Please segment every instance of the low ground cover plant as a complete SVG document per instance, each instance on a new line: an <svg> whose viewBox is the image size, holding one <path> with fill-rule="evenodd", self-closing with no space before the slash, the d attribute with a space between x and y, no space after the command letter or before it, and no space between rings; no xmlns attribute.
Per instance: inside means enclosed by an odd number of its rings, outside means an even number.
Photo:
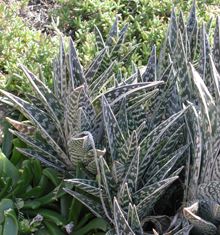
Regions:
<svg viewBox="0 0 220 235"><path fill-rule="evenodd" d="M51 61L54 57L54 54L57 53L57 49L59 42L59 38L54 36L55 37L50 37L42 33L38 30L32 29L26 25L24 20L19 16L19 11L23 2L14 1L13 3L7 3L1 2L0 7L0 39L1 43L0 48L0 77L1 87L5 87L7 89L18 93L20 92L24 92L28 86L22 74L18 68L18 62L28 66L28 68L37 73L40 66L48 82L51 78L52 74L51 73L52 66L51 65Z"/></svg>
<svg viewBox="0 0 220 235"><path fill-rule="evenodd" d="M133 59L137 65L146 65L153 44L156 44L158 52L165 33L172 6L171 1L149 1L141 0L129 1L129 5L126 1L105 1L95 0L79 2L77 1L65 1L59 0L40 3L33 1L22 0L8 3L2 2L0 6L1 16L0 20L1 24L1 30L0 35L2 43L0 53L0 71L1 85L12 91L21 91L27 87L25 78L19 70L17 66L19 62L28 66L33 72L37 73L39 64L47 81L51 83L51 63L52 59L57 52L59 41L54 30L51 30L51 21L58 22L58 29L65 34L72 37L77 46L80 56L81 63L87 67L97 51L95 43L94 25L98 27L103 35L107 35L109 28L114 21L116 15L118 15L121 22L127 22L130 26L127 35L126 44L123 49L126 55L127 49L131 46L137 46L136 52L133 55ZM211 16L217 15L219 11L217 3L217 0L203 1L198 0L198 10L199 18L207 20ZM173 1L174 5L178 8L182 8L185 14L188 12L191 2L181 1ZM130 70L124 66L123 71ZM43 10L39 9L39 3ZM43 21L42 23L38 18Z"/></svg>
<svg viewBox="0 0 220 235"><path fill-rule="evenodd" d="M107 34L109 28L112 24L116 14L120 17L121 22L126 22L130 25L126 39L127 44L135 45L139 44L135 54L133 55L133 59L139 66L147 64L148 58L152 47L155 43L157 47L157 52L159 52L160 46L164 38L170 15L173 6L183 11L185 16L189 12L192 1L174 1L166 0L162 1L142 0L134 0L130 1L122 0L113 1L109 0L105 1L96 0L92 0L81 2L74 0L69 1L57 0L61 7L49 12L54 18L59 17L59 29L73 37L73 39L77 45L82 62L85 67L94 55L96 48L90 45L94 45L95 39L93 31L94 31L94 24L98 27L103 35ZM199 0L197 2L199 19L208 21L209 17L218 14L218 1L214 0L207 1Z"/></svg>

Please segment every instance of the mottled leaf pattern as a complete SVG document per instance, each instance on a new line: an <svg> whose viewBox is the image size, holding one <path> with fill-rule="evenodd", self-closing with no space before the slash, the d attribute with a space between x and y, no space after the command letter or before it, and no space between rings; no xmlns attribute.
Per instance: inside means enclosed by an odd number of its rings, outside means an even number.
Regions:
<svg viewBox="0 0 220 235"><path fill-rule="evenodd" d="M85 73L85 77L88 83L90 83L93 79L95 75L99 68L100 64L101 64L104 57L106 53L106 49L102 49L98 55L94 60Z"/></svg>
<svg viewBox="0 0 220 235"><path fill-rule="evenodd" d="M195 203L191 206L186 208L184 208L183 212L185 217L187 218L194 227L195 230L196 228L197 233L203 235L208 234L206 235L211 235L216 234L217 230L216 226L210 222L207 221L196 215L196 213L198 210L198 203L199 202Z"/></svg>
<svg viewBox="0 0 220 235"><path fill-rule="evenodd" d="M56 131L55 127L53 124L53 122L47 114L41 110L40 110L27 102L18 97L15 96L5 91L1 91L1 93L8 97L18 108L18 109L26 115L37 127L41 134L43 138L45 138L52 147L58 153L60 157L66 164L71 165L71 164L67 156L63 151L61 148L51 136L53 136Z"/></svg>
<svg viewBox="0 0 220 235"><path fill-rule="evenodd" d="M174 8L173 9L171 15L171 17L169 27L168 41L170 46L171 50L175 50L175 49L177 42L178 38L176 37L178 37L177 20Z"/></svg>
<svg viewBox="0 0 220 235"><path fill-rule="evenodd" d="M191 100L191 94L192 89L191 80L189 79L189 75L187 61L187 57L186 52L184 48L183 42L181 34L179 34L179 38L176 49L175 54L175 59L178 65L177 72L179 88L182 101L184 104L187 100Z"/></svg>
<svg viewBox="0 0 220 235"><path fill-rule="evenodd" d="M175 114L168 119L163 122L150 133L148 135L140 144L141 148L140 156L141 162L139 173L139 177L143 177L143 175L149 165L151 159L149 157L149 153L155 148L155 144L157 144L160 139L166 131L168 131L171 126L177 121L178 121L187 109L184 110L179 112L180 113Z"/></svg>
<svg viewBox="0 0 220 235"><path fill-rule="evenodd" d="M220 17L217 17L216 22L216 26L215 30L214 39L213 52L212 50L213 55L216 68L219 74L220 72L220 64L219 60L220 54Z"/></svg>
<svg viewBox="0 0 220 235"><path fill-rule="evenodd" d="M66 94L64 93L66 92L65 89L67 87L66 72L65 56L64 47L64 43L62 39L61 38L60 46L59 55L55 58L53 66L54 74L54 89L56 97L58 97L58 99L64 99Z"/></svg>
<svg viewBox="0 0 220 235"><path fill-rule="evenodd" d="M50 156L51 160L53 158L56 160L60 159L59 158L59 156L50 145L46 144L43 142L32 137L30 137L20 132L15 131L10 129L10 131L11 133L19 138L25 143L31 147L34 148L39 151L45 154Z"/></svg>
<svg viewBox="0 0 220 235"><path fill-rule="evenodd" d="M106 162L105 161L102 156L99 158L100 166L100 174L102 183L106 193L110 208L112 209L113 207L112 198L111 195L112 197L111 187L110 189L111 184L110 184L108 176L110 172L110 169L108 167Z"/></svg>
<svg viewBox="0 0 220 235"><path fill-rule="evenodd" d="M125 57L121 58L120 49L124 42L127 24L120 30L117 16L105 42L97 27L95 31L97 40L97 46L100 50L94 60L86 70L82 68L74 43L70 39L69 52L65 52L62 39L58 56L54 61L53 92L43 82L42 74L38 78L23 66L21 66L28 78L36 95L24 94L31 102L28 102L4 91L0 92L8 98L10 104L16 106L32 124L7 119L18 131L11 132L29 146L18 150L26 156L35 158L60 171L74 174L78 165L93 178L65 180L77 191L66 189L64 190L89 208L94 215L107 219L112 227L107 234L117 235L128 234L144 235L143 227L149 220L158 225L150 232L154 234L190 234L191 229L195 234L215 235L220 221L219 183L220 171L220 126L219 121L220 117L219 60L220 50L219 17L217 20L213 46L209 41L211 21L200 28L196 15L195 0L186 24L182 13L176 14L173 8L165 41L158 62L156 56L156 50L154 46L145 71L140 70L134 63L131 70L134 74L124 75L120 64L130 59L135 47L131 49ZM164 201L171 198L181 182L182 178L173 184L178 178L178 174L184 175L186 179L183 187L185 198L184 204L189 205L176 215L169 226L171 219L166 220L164 229L163 219L152 216L154 209L165 209ZM183 174L184 164L187 171ZM41 134L35 138L34 133Z"/></svg>
<svg viewBox="0 0 220 235"><path fill-rule="evenodd" d="M47 109L52 113L52 117L54 118L57 123L59 123L60 120L62 120L62 116L63 108L60 103L59 101L53 94L46 86L43 82L38 79L35 75L28 70L28 69L21 65L21 67L24 72L32 85L35 92L38 98L39 97L41 99L42 103L45 107Z"/></svg>
<svg viewBox="0 0 220 235"><path fill-rule="evenodd" d="M127 105L126 98L123 98L121 102L120 108L118 113L117 114L116 118L118 121L119 126L122 132L124 137L127 138L129 135L128 119L127 114L127 110L126 103Z"/></svg>
<svg viewBox="0 0 220 235"><path fill-rule="evenodd" d="M115 62L112 62L110 65L103 74L102 74L91 84L89 88L91 89L91 95L94 96L98 93L100 88L109 80L113 72L114 66L115 66Z"/></svg>
<svg viewBox="0 0 220 235"><path fill-rule="evenodd" d="M135 152L138 147L138 139L136 131L133 131L129 138L128 138L124 144L121 149L120 156L120 161L125 164L126 163L128 164L133 158L134 155L135 157Z"/></svg>
<svg viewBox="0 0 220 235"><path fill-rule="evenodd" d="M105 97L103 96L102 100L103 112L104 123L106 128L106 132L108 139L109 147L111 152L111 156L113 160L116 160L118 158L117 153L117 149L118 149L123 145L124 141L124 137L117 121L112 111L110 106L107 101Z"/></svg>
<svg viewBox="0 0 220 235"><path fill-rule="evenodd" d="M144 89L150 91L154 89L157 86L161 85L164 82L161 82L157 81L159 82L145 83L141 83L124 85L120 86L108 91L109 92L104 93L105 96L108 101L111 105L116 103L120 101L123 97L128 96L132 94L133 95L134 93ZM98 96L95 98L97 99L100 97Z"/></svg>
<svg viewBox="0 0 220 235"><path fill-rule="evenodd" d="M138 181L137 183L138 178L139 162L140 147L139 146L136 150L135 154L131 162L129 167L128 168L127 172L124 178L123 184L127 183L129 188L130 192L135 192L137 189Z"/></svg>
<svg viewBox="0 0 220 235"><path fill-rule="evenodd" d="M87 193L96 197L99 197L100 195L99 188L97 182L92 180L80 179L68 179L70 180L65 180L65 181L70 183L81 190L82 190Z"/></svg>
<svg viewBox="0 0 220 235"><path fill-rule="evenodd" d="M49 155L45 155L45 153L39 152L38 151L26 148L17 148L17 150L26 156L35 158L39 160L46 165L50 166L60 171L62 171L66 170L66 166L60 161L54 157L53 158Z"/></svg>
<svg viewBox="0 0 220 235"><path fill-rule="evenodd" d="M140 219L141 219L145 216L149 215L149 212L150 214L156 202L161 196L164 192L164 191L173 181L172 179L169 183L165 184L163 188L160 190L156 190L142 200L139 201L137 205L137 211ZM175 181L178 178L174 178Z"/></svg>
<svg viewBox="0 0 220 235"><path fill-rule="evenodd" d="M95 29L96 41L96 45L99 51L101 51L104 47L105 49L106 45L103 38L101 33L99 29L95 26L94 31Z"/></svg>
<svg viewBox="0 0 220 235"><path fill-rule="evenodd" d="M162 180L168 177L169 177L170 173L171 173L174 166L179 159L180 158L181 158L184 152L187 148L187 146L185 147L183 147L175 152L173 157L169 160L168 160L166 164L159 169L159 171L154 174L151 178L147 180L147 184L151 184L160 180Z"/></svg>
<svg viewBox="0 0 220 235"><path fill-rule="evenodd" d="M142 235L144 234L141 224L138 214L135 204L132 209L131 223L131 227L132 229L135 233L136 234Z"/></svg>
<svg viewBox="0 0 220 235"><path fill-rule="evenodd" d="M112 59L118 58L117 57L119 53L120 48L122 45L124 41L126 33L128 28L128 24L126 24L121 30L119 33L117 42L115 46L113 48L111 52L111 55Z"/></svg>
<svg viewBox="0 0 220 235"><path fill-rule="evenodd" d="M220 183L216 181L214 181L207 184L200 184L198 190L198 199L210 200L218 203L219 205L220 203Z"/></svg>
<svg viewBox="0 0 220 235"><path fill-rule="evenodd" d="M114 198L114 221L117 234L122 234L135 235L135 234L132 230L127 221L125 218L125 217L118 203L116 198Z"/></svg>
<svg viewBox="0 0 220 235"><path fill-rule="evenodd" d="M155 80L157 80L156 73L156 47L154 46L152 50L150 58L149 58L147 66L145 71L142 76L143 82L157 81Z"/></svg>
<svg viewBox="0 0 220 235"><path fill-rule="evenodd" d="M121 207L122 207L125 212L129 211L129 206L131 202L132 204L132 194L131 189L130 191L128 185L126 182L122 184L120 191L117 196L118 199Z"/></svg>
<svg viewBox="0 0 220 235"><path fill-rule="evenodd" d="M200 70L201 76L204 81L206 85L210 90L211 91L213 90L211 78L210 73L210 66L209 55L211 51L210 45L209 44L208 37L206 31L205 25L203 24L201 31L201 37L200 44L201 42L200 51L201 49L200 56Z"/></svg>
<svg viewBox="0 0 220 235"><path fill-rule="evenodd" d="M96 217L100 217L100 218L104 216L104 213L101 206L101 203L94 200L92 200L86 196L79 193L71 190L67 188L64 188L65 193L66 192L78 200L88 208Z"/></svg>
<svg viewBox="0 0 220 235"><path fill-rule="evenodd" d="M86 82L83 70L81 65L77 54L76 49L72 40L70 38L70 56L69 54L70 62L70 70L71 80L72 80L75 87L76 87L85 83L86 85Z"/></svg>
<svg viewBox="0 0 220 235"><path fill-rule="evenodd" d="M138 204L138 202L143 200L147 197L154 193L156 191L160 192L160 191L164 190L167 186L173 183L178 177L176 176L172 178L168 178L164 180L158 181L154 183L149 185L150 184L145 185L144 187L137 191L135 193L133 197L136 204Z"/></svg>
<svg viewBox="0 0 220 235"><path fill-rule="evenodd" d="M72 137L67 143L70 160L72 163L72 165L76 167L79 162L83 162L85 157L86 158L87 158L89 154L88 154L90 149L92 148L89 136L85 135L81 137Z"/></svg>
<svg viewBox="0 0 220 235"><path fill-rule="evenodd" d="M186 26L187 30L188 39L189 41L191 54L191 58L193 58L194 54L195 54L197 49L198 31L198 25L196 13L196 0L193 0L193 5L191 9L187 24Z"/></svg>
<svg viewBox="0 0 220 235"><path fill-rule="evenodd" d="M115 20L109 33L108 37L106 41L106 45L110 47L112 46L114 39L118 37L118 16L116 16Z"/></svg>

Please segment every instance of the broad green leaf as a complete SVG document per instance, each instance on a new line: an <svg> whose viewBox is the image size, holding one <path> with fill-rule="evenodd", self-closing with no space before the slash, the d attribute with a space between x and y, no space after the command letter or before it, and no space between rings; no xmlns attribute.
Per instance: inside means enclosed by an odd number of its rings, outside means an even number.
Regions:
<svg viewBox="0 0 220 235"><path fill-rule="evenodd" d="M2 177L11 177L13 181L13 184L15 184L19 178L19 173L17 168L11 163L9 159L8 160L4 154L3 154L1 150L0 151L0 173Z"/></svg>
<svg viewBox="0 0 220 235"><path fill-rule="evenodd" d="M77 192L75 192L67 188L64 188L65 193L66 192L78 200L84 205L97 217L102 218L104 214L103 210L101 206L101 203L91 199L86 196L81 194Z"/></svg>

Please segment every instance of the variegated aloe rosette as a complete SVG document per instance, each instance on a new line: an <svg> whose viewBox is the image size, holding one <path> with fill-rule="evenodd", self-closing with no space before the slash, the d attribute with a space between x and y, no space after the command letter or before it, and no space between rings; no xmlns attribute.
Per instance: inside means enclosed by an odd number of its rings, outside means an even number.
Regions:
<svg viewBox="0 0 220 235"><path fill-rule="evenodd" d="M61 43L60 52L54 63L54 90L49 89L42 81L42 73L39 79L22 65L21 67L32 85L35 96L26 93L27 101L5 91L1 91L7 98L7 102L18 108L31 123L19 122L8 119L17 130L10 130L27 144L28 148L18 149L25 155L36 158L49 165L67 174L75 172L79 164L89 174L83 179L67 180L80 189L81 194L68 189L65 190L86 205L95 215L105 217L113 226L112 232L131 234L143 233L142 223L148 221L155 205L168 188L177 178L182 169L181 164L184 159L184 154L187 147L184 143L184 121L183 117L187 109L181 110L180 103L177 92L175 71L171 60L169 58L167 66L158 70L156 60L156 50L154 46L147 66L143 74L133 64L133 74L129 77L124 79L120 72L115 76L114 68L119 66L116 60L112 62L112 58L116 59L116 53L123 41L126 26L118 33L117 18L105 43L98 31L98 45L104 47L91 64L87 70L83 70L72 40L70 40L69 53L65 55L63 42ZM97 182L91 174L97 175ZM163 228L157 227L158 231ZM168 192L172 194L172 189Z"/></svg>
<svg viewBox="0 0 220 235"><path fill-rule="evenodd" d="M91 135L96 144L100 146L102 135L102 123L101 116L98 105L94 106L95 101L97 103L102 93L106 94L107 99L111 102L117 97L117 103L122 99L122 94L132 93L146 87L147 90L159 85L159 81L153 84L145 83L134 83L135 77L133 76L129 79L130 84L122 82L116 87L112 86L112 81L119 82L112 74L118 62L115 60L123 42L127 26L118 32L118 20L117 18L105 43L97 27L98 44L102 49L86 71L81 66L73 41L70 39L69 53L65 55L63 42L61 41L60 52L54 63L53 90L49 89L43 81L42 72L39 78L22 65L20 65L29 80L35 94L25 94L27 101L5 91L1 90L1 93L7 97L7 102L18 108L31 123L21 122L9 119L7 120L19 131L11 131L17 136L23 140L31 148L19 149L23 154L39 159L46 164L54 167L62 171L75 171L77 165L80 160L89 172L94 172L95 166L93 154L91 151ZM96 151L98 155L103 154L104 149ZM36 138L36 133L41 135ZM124 58L128 58L129 54Z"/></svg>
<svg viewBox="0 0 220 235"><path fill-rule="evenodd" d="M179 99L177 92L175 71L171 61L165 69L161 69L161 74L157 68L155 49L154 47L147 66L143 74L137 69L134 75L124 82L129 83L133 79L132 83L140 84L147 82L150 87L146 87L135 91L119 93L111 100L106 92L102 98L101 106L102 108L101 115L104 127L104 133L103 137L106 148L106 152L104 156L95 154L95 158L97 170L97 181L85 178L65 180L76 187L80 191L74 191L67 188L64 190L80 201L86 206L98 217L103 217L107 219L112 227L107 234L144 234L143 225L153 221L155 222L156 230L161 233L168 229L170 220L167 216L153 217L153 210L158 201L163 197L169 187L169 192L168 199L175 189L170 187L174 181L178 179L178 174L184 169L181 166L184 161L185 152L188 146L184 144L184 121L183 117L187 112L187 108L181 110ZM165 217L169 220L164 228L161 224ZM151 90L156 83L159 89ZM96 153L94 143L92 152Z"/></svg>
<svg viewBox="0 0 220 235"><path fill-rule="evenodd" d="M220 220L219 213L219 192L219 135L220 128L219 125L219 108L220 56L220 20L217 16L213 43L212 47L209 40L212 30L211 20L207 25L204 22L200 28L196 15L196 7L195 0L187 23L184 22L182 13L177 17L174 11L172 12L167 39L164 46L170 55L174 65L179 92L183 104L190 103L192 110L185 115L185 120L188 128L187 135L187 141L191 144L186 165L186 174L184 194L185 194L183 214L184 217L180 216L175 217L174 221L171 225L171 234L184 234L213 235L219 233L219 224ZM164 52L162 58L165 58L167 54Z"/></svg>

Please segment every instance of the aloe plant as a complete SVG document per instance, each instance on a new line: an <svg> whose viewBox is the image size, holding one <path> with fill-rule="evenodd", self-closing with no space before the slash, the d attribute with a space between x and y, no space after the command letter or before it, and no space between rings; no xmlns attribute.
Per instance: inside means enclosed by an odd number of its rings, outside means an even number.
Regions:
<svg viewBox="0 0 220 235"><path fill-rule="evenodd" d="M121 73L113 74L114 63L119 66L118 61L111 61L117 57L117 52L123 40L126 26L118 33L116 20L105 43L104 44L100 34L98 43L102 49L86 71L82 67L73 43L70 39L69 53L65 55L63 42L61 42L59 55L54 62L54 73L53 90L49 89L42 81L42 75L38 78L22 65L21 67L29 80L36 95L25 94L29 102L5 91L0 92L7 98L5 102L14 105L30 122L21 122L10 119L8 120L16 130L10 130L13 134L22 140L28 147L16 149L21 153L27 156L36 158L66 175L75 176L78 167L82 168L84 173L82 178L70 180L76 191L68 188L64 189L85 205L97 216L106 218L113 227L113 231L117 233L126 232L128 227L134 234L137 230L143 232L140 224L152 214L154 206L163 195L168 187L176 180L182 169L181 164L184 159L184 154L187 148L184 141L184 118L187 108L181 111L180 101L177 95L176 78L174 66L169 58L166 66L158 72L156 60L156 50L154 46L147 66L143 73L133 64L133 74L125 79ZM125 220L128 226L124 228L123 224L117 223L118 219ZM116 34L119 40L112 46L115 41Z"/></svg>
<svg viewBox="0 0 220 235"><path fill-rule="evenodd" d="M173 95L172 93L173 103L181 101L182 105L177 105L177 110L189 103L192 108L185 115L185 121L187 125L187 140L190 145L188 152L188 159L186 165L185 206L182 213L176 215L168 228L164 230L159 226L158 231L154 230L155 234L167 233L178 234L190 233L197 234L217 234L219 223L219 206L218 197L219 193L218 174L219 139L218 141L219 131L218 123L219 115L219 109L218 105L219 99L219 47L220 43L219 34L219 18L217 18L213 48L209 44L207 32L211 26L204 24L200 27L197 21L196 14L196 7L194 2L187 24L185 24L182 14L177 18L174 10L173 10L164 49L161 54L156 75L160 77L162 73L172 60L173 64L172 69L173 75L176 79L172 87ZM135 204L141 199L134 203L133 197L136 193L128 186L131 182L129 177L133 177L133 186L136 182L135 174L137 171L137 163L142 168L137 159L141 158L137 151L133 156L133 160L127 166L127 172L121 182L125 183L118 186L118 191L109 196L110 192L114 192L113 188L117 189L117 184L111 189L105 187L112 183L117 171L116 163L112 162L107 164L102 159L97 162L97 169L99 169L99 190L101 190L100 199L105 215L114 226L112 233L123 234L143 234L140 222L148 220L142 216ZM156 124L158 113L160 122L163 116L160 109L156 109L153 121L150 126ZM67 189L68 192L83 202L89 204L89 199L80 197L70 190ZM69 180L77 187L81 187L80 182L76 180ZM108 125L106 125L106 130L108 138L115 136L110 133ZM108 182L108 174L103 175L103 172L112 172L113 175ZM109 143L115 143L112 148L117 146L118 142L116 138L115 141L109 139ZM152 76L148 75L147 79L155 80L155 76L151 70ZM153 52L151 58L151 63L156 65ZM144 208L147 214L151 209L146 205ZM131 167L132 162L135 162L136 169ZM104 191L108 200L107 206L106 204ZM145 173L149 168L144 164ZM131 169L135 169L134 176ZM173 104L172 111L175 109ZM153 163L150 160L149 165ZM82 188L86 191L88 188ZM131 214L136 217L130 217ZM117 125L113 125L118 129ZM159 218L157 223L160 223ZM198 71L195 70L194 65Z"/></svg>
<svg viewBox="0 0 220 235"><path fill-rule="evenodd" d="M182 125L176 132L172 127L180 121L186 110L181 111L173 115L152 130L144 139L140 139L144 125L140 126L125 138L119 123L121 119L117 119L104 96L102 102L104 123L109 146L109 151L103 156L96 156L97 169L98 173L98 183L92 180L80 179L74 179L66 180L77 188L84 192L84 194L76 192L70 189L64 189L66 191L85 205L98 217L107 219L109 223L114 225L112 234L144 234L140 223L149 216L152 215L152 211L156 203L163 195L168 187L177 179L182 167L178 168L179 163L184 160L184 153L188 146L179 147L176 151L171 151L173 145L181 131ZM126 111L122 118L126 121Z"/></svg>
<svg viewBox="0 0 220 235"><path fill-rule="evenodd" d="M103 141L106 147L106 151L97 155L96 145L94 140L92 144L97 171L97 181L85 178L77 178L66 180L70 183L80 192L69 189L64 190L70 194L90 209L97 217L106 218L112 226L112 230L109 230L109 234L144 234L142 227L144 221L150 220L154 206L165 193L167 189L177 178L182 169L181 165L184 161L184 154L188 146L184 144L184 120L183 116L187 113L187 108L181 110L179 99L177 92L175 71L171 61L161 74L158 73L156 61L155 48L153 48L148 64L143 74L134 65L134 70L137 75L137 84L148 82L152 86L157 79L162 85L152 91L139 90L137 94L124 93L119 105L115 105L118 99L109 100L108 93L102 95L102 114L104 125L104 130ZM176 99L172 100L174 94ZM129 79L124 82L130 82Z"/></svg>
<svg viewBox="0 0 220 235"><path fill-rule="evenodd" d="M49 167L43 168L38 160L32 159L26 159L24 155L17 151L17 147L25 147L25 144L15 137L12 141L11 150L7 150L11 153L7 157L0 151L0 182L1 186L0 195L0 220L1 234L5 235L10 234L70 234L74 230L74 234L87 234L96 232L96 231L102 234L107 230L107 223L102 219L97 220L92 214L87 211L77 202L65 193L61 188L69 186L63 181L63 175ZM5 128L3 143L10 141L6 132L10 132ZM79 169L77 175L81 175Z"/></svg>
<svg viewBox="0 0 220 235"><path fill-rule="evenodd" d="M186 24L182 12L177 16L173 8L166 39L157 62L156 47L153 48L146 68L142 72L133 63L131 77L124 77L120 70L120 55L117 51L123 42L127 26L119 32L116 20L105 43L97 28L97 46L101 50L87 69L82 68L73 43L70 39L69 52L65 54L63 41L61 42L59 55L54 62L54 72L53 89L49 89L44 83L41 73L39 78L22 65L21 67L32 85L35 95L25 94L29 102L5 91L0 91L6 97L5 102L17 107L29 121L21 122L7 118L15 129L10 131L28 146L17 150L21 153L37 159L61 172L62 177L69 177L61 186L66 192L74 197L75 203L80 200L97 218L96 225L103 217L108 223L103 222L103 230L108 230L107 234L145 234L145 225L154 224L153 234L217 234L219 224L219 176L218 169L219 147L219 93L220 19L217 19L213 46L209 42L209 34L211 23L199 25L196 15L195 1ZM175 191L175 183L185 163L184 208L172 218L161 214L164 212L161 200L170 200ZM74 228L74 232L80 234L88 232L88 228ZM154 208L160 206L160 216L154 214ZM80 170L82 174L76 174Z"/></svg>
<svg viewBox="0 0 220 235"><path fill-rule="evenodd" d="M197 94L196 98L198 99L199 105L194 105L194 112L191 116L191 118L194 122L193 124L189 123L194 127L191 131L193 147L194 149L192 161L190 163L192 166L193 172L189 171L189 190L187 194L187 201L196 200L192 206L183 209L184 215L194 226L195 231L200 234L216 234L218 230L218 209L219 205L218 198L218 184L219 176L218 172L219 146L219 76L213 58L211 54L207 54L207 61L204 62L203 70L202 74L196 71L192 65L190 65L193 81L196 88ZM207 50L207 43L204 49ZM220 28L218 24L216 28Z"/></svg>
<svg viewBox="0 0 220 235"><path fill-rule="evenodd" d="M115 107L119 105L121 99L127 94L129 95L142 89L151 90L160 84L160 82L156 82L151 83L143 82L135 83L137 73L128 78L129 83L112 76L114 66L117 62L112 60L113 53L115 57L119 48L123 42L124 35L126 31L126 26L119 33L119 37L117 42L112 49L112 41L118 33L117 24L117 19L111 30L106 43L102 45L104 47L91 64L88 69L83 70L72 40L70 40L69 53L65 55L63 42L61 43L59 56L54 60L54 79L53 83L54 87L53 91L48 88L41 80L29 71L28 69L21 65L22 68L32 86L36 96L30 95L26 95L29 100L29 102L2 90L1 93L9 99L12 104L18 108L31 123L30 129L36 128L34 134L40 134L41 138L35 138L30 132L26 133L24 123L20 123L10 120L10 121L18 131L11 132L32 148L18 149L26 156L34 157L59 170L71 173L75 171L78 163L82 163L88 172L94 173L95 167L93 152L92 153L90 133L97 147L96 154L103 154L104 149L98 149L101 145L102 134L103 130L102 125L102 120L99 106L101 94L105 94L107 98ZM100 42L104 43L100 36Z"/></svg>
<svg viewBox="0 0 220 235"><path fill-rule="evenodd" d="M219 143L219 109L218 105L219 101L219 47L220 43L219 34L219 26L220 28L219 18L217 18L213 43L212 47L209 41L209 36L210 23L206 25L204 22L200 27L196 15L196 7L195 0L187 23L185 23L181 12L177 18L174 10L172 13L166 40L164 44L164 49L161 54L159 65L164 66L169 53L174 65L175 73L177 77L178 92L181 98L182 105L189 104L193 107L185 116L186 124L188 128L187 135L187 140L190 145L190 150L188 153L188 159L186 164L184 198L184 207L183 212L176 216L171 224L169 231L173 234L182 234L185 232L195 234L217 234L219 222L218 212L219 208L218 197L218 183L219 178L218 173Z"/></svg>

